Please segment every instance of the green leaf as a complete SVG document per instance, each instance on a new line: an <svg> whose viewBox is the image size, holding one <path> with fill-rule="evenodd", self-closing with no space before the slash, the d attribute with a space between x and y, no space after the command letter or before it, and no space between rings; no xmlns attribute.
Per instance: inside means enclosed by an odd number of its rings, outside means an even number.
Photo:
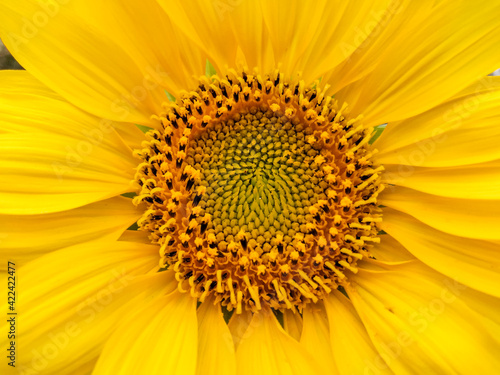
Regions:
<svg viewBox="0 0 500 375"><path fill-rule="evenodd" d="M230 311L229 312L225 306L221 306L222 314L223 312L223 317L226 323L227 324L228 324L230 319L234 312L234 310Z"/></svg>
<svg viewBox="0 0 500 375"><path fill-rule="evenodd" d="M145 126L137 124L136 125L143 133L147 133L150 130L152 130L152 128Z"/></svg>
<svg viewBox="0 0 500 375"><path fill-rule="evenodd" d="M279 310L272 309L272 310L280 325L284 328L284 319L283 312Z"/></svg>
<svg viewBox="0 0 500 375"><path fill-rule="evenodd" d="M133 224L128 228L126 229L130 230L138 230L139 226L138 226L137 222Z"/></svg>
<svg viewBox="0 0 500 375"><path fill-rule="evenodd" d="M175 102L176 100L176 99L172 94L165 90L166 95L169 101L171 102Z"/></svg>
<svg viewBox="0 0 500 375"><path fill-rule="evenodd" d="M341 292L343 294L348 298L349 298L349 297L344 287L342 286L338 286L337 290Z"/></svg>
<svg viewBox="0 0 500 375"><path fill-rule="evenodd" d="M134 198L137 194L134 192L127 192L129 193L120 194L123 196L127 198Z"/></svg>
<svg viewBox="0 0 500 375"><path fill-rule="evenodd" d="M380 136L386 128L386 125L388 124L381 124L383 125L376 126L372 135L372 137L369 142L369 144L373 144Z"/></svg>
<svg viewBox="0 0 500 375"><path fill-rule="evenodd" d="M214 75L218 74L217 73L215 69L208 59L206 61L205 75L210 78Z"/></svg>
<svg viewBox="0 0 500 375"><path fill-rule="evenodd" d="M314 82L312 86L312 89L316 90L317 89L317 85L318 83L320 84L323 78L324 77L320 77L317 82Z"/></svg>

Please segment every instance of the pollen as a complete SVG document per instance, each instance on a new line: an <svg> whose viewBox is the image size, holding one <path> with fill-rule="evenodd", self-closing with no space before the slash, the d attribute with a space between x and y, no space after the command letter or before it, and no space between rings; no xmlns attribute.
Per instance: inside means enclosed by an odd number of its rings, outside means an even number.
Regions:
<svg viewBox="0 0 500 375"><path fill-rule="evenodd" d="M255 312L266 306L276 309L302 309L307 304L324 298L333 290L349 282L349 275L358 271L357 263L370 255L371 246L379 240L377 225L381 220L381 211L377 205L377 198L384 186L379 182L383 168L374 164L371 157L374 151L368 143L373 129L362 126L361 117L350 119L346 104L340 105L323 91L298 82L286 81L279 72L264 76L254 73L230 71L226 77L201 77L197 90L185 94L174 103L166 103L164 112L155 117L159 126L147 133L141 148L133 153L140 159L135 178L140 190L133 202L145 210L138 223L139 229L148 232L151 242L160 246L159 268L173 268L180 291L188 293L202 302L209 296L228 309L241 313L243 309Z"/></svg>

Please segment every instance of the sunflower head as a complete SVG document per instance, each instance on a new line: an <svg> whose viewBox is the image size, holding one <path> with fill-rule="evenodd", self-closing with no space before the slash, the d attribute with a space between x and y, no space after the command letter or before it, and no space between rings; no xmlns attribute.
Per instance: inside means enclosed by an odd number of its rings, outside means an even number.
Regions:
<svg viewBox="0 0 500 375"><path fill-rule="evenodd" d="M364 257L370 257L370 243L378 241L376 224L381 217L376 198L384 186L378 182L382 168L374 165L369 144L372 129L364 127L358 118L348 118L345 104L341 106L323 90L305 86L304 82L287 81L280 72L264 76L232 71L225 77L200 78L198 89L181 97L177 102L164 105L165 111L157 117L162 126L147 133L147 139L135 154L142 160L135 177L142 190L135 199L136 204L145 203L147 207L137 225L148 233L152 243L160 245L160 268L173 268L181 291L187 292L202 302L210 295L230 310L261 310L263 303L277 309L298 307L300 311L308 302L317 302L347 280L346 271L357 272L356 263Z"/></svg>

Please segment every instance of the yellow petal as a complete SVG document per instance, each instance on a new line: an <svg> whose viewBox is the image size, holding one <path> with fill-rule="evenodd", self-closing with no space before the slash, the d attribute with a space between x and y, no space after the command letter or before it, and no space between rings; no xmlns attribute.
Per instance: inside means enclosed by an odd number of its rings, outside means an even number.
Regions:
<svg viewBox="0 0 500 375"><path fill-rule="evenodd" d="M118 240L120 241L137 242L135 243L151 244L151 240L149 239L149 235L148 233L144 231L134 230L125 230L121 235Z"/></svg>
<svg viewBox="0 0 500 375"><path fill-rule="evenodd" d="M458 236L481 239L500 239L500 218L497 213L500 211L500 200L484 200L458 199L443 197L427 194L403 187L390 187L381 194L380 204L408 214L420 221L438 230Z"/></svg>
<svg viewBox="0 0 500 375"><path fill-rule="evenodd" d="M235 349L231 333L225 321L219 304L214 305L212 301L205 301L199 308L197 312L199 325L198 330L198 357L196 374L201 375L213 375L217 374L226 375L234 375L236 371Z"/></svg>
<svg viewBox="0 0 500 375"><path fill-rule="evenodd" d="M498 353L500 349L498 317L498 309L495 323L477 311L473 310L471 306L479 306L484 299L481 293L470 290L455 280L449 279L425 266L419 260L411 263L399 265L382 265L382 271L374 273L362 270L352 278L353 282L346 289L352 301L380 354L395 373L422 373L431 369L436 373L485 373L494 373L500 364ZM474 301L473 294L477 296L478 303L470 305L469 300ZM490 297L489 300L496 300L496 309L500 305L499 300ZM463 301L461 295L469 292Z"/></svg>
<svg viewBox="0 0 500 375"><path fill-rule="evenodd" d="M92 374L115 374L119 375L138 374L179 374L194 375L197 361L198 333L198 325L196 313L196 300L187 294L181 294L177 290L168 295L157 298L149 303L144 305L133 314L125 316L122 323L108 340Z"/></svg>
<svg viewBox="0 0 500 375"><path fill-rule="evenodd" d="M395 35L395 40L387 45L382 56L369 76L364 79L353 97L344 97L356 113L364 113L365 124L376 125L411 117L438 105L475 81L478 77L485 76L496 69L500 60L500 50L494 47L500 43L500 26L496 17L500 9L500 3L484 0L478 2L457 2L443 1L435 5L426 19L410 28L403 28L401 33Z"/></svg>
<svg viewBox="0 0 500 375"><path fill-rule="evenodd" d="M352 54L360 47L366 48L373 38L370 34L380 20L390 18L391 0L361 1L316 1L313 6L308 2L297 2L291 3L285 0L271 1L262 0L262 5L265 24L268 30L276 62L282 63L282 70L287 74L301 72L303 78L308 82L323 77L344 61L347 65L351 63ZM336 91L346 75L345 71L344 74L337 74L330 81Z"/></svg>
<svg viewBox="0 0 500 375"><path fill-rule="evenodd" d="M500 245L492 242L472 239L450 235L436 230L414 219L410 216L394 210L388 208L384 209L384 220L380 227L395 238L419 259L429 266L452 278L459 279L462 283L485 293L500 297L500 261L499 257Z"/></svg>
<svg viewBox="0 0 500 375"><path fill-rule="evenodd" d="M145 135L135 124L125 123L117 123L115 122L113 126L118 134L126 145L132 150L142 148L141 144L145 139Z"/></svg>
<svg viewBox="0 0 500 375"><path fill-rule="evenodd" d="M0 254L6 259L15 254L16 264L20 266L46 253L66 247L105 238L115 241L125 229L135 222L140 215L140 211L132 203L130 199L120 197L116 197L71 210L51 214L22 216L12 215L0 215L0 231L1 245ZM6 265L0 265L0 268L5 269Z"/></svg>
<svg viewBox="0 0 500 375"><path fill-rule="evenodd" d="M228 326L230 330L233 339L235 350L237 349L240 343L246 335L248 327L252 320L252 313L245 310L240 314L233 313L229 321Z"/></svg>
<svg viewBox="0 0 500 375"><path fill-rule="evenodd" d="M103 346L111 334L116 330L118 325L127 314L133 314L162 291L166 290L165 286L170 283L175 289L176 283L172 274L168 275L166 271L152 276L137 276L121 289L110 290L119 284L113 281L95 294L95 298L90 298L84 301L75 309L76 313L62 321L48 333L32 339L28 342L21 339L19 343L20 362L18 366L20 370L31 369L40 370L40 374L48 375L53 374L89 374L94 368ZM38 324L44 325L45 320L40 320ZM111 297L107 295L109 290Z"/></svg>
<svg viewBox="0 0 500 375"><path fill-rule="evenodd" d="M92 1L79 1L75 3L78 15L97 29L105 32L107 37L122 48L133 60L135 64L148 83L144 88L158 95L158 104L168 99L159 88L164 89L175 96L182 90L190 90L197 87L197 76L204 74L207 56L203 54L201 49L179 31L163 10L156 0L146 0L139 2L125 2L118 0L112 0L104 2Z"/></svg>
<svg viewBox="0 0 500 375"><path fill-rule="evenodd" d="M498 104L500 97L500 77L494 76L486 76L473 82L463 90L449 99L444 99L443 103L417 116L400 121L389 123L383 133L374 143L382 154L422 142L428 139L434 139L436 144L441 143L446 138L442 133L464 127L468 129L479 126L476 120L486 120L497 112Z"/></svg>
<svg viewBox="0 0 500 375"><path fill-rule="evenodd" d="M323 303L306 305L303 312L303 328L300 340L300 344L314 357L314 361L321 367L323 374L328 373L337 374L333 357L332 352L328 319Z"/></svg>
<svg viewBox="0 0 500 375"><path fill-rule="evenodd" d="M131 158L85 140L56 134L45 134L28 133L24 134L0 134L0 195L5 203L1 206L0 213L13 215L40 214L66 210L115 196L130 190L130 182L133 177L133 166Z"/></svg>
<svg viewBox="0 0 500 375"><path fill-rule="evenodd" d="M453 198L476 199L486 199L491 200L500 199L500 160L496 160L490 162L460 166L440 168L412 167L401 165L384 165L385 169L382 178L384 182L414 189L426 193Z"/></svg>
<svg viewBox="0 0 500 375"><path fill-rule="evenodd" d="M71 374L79 368L94 362L100 351L102 343L106 340L123 314L144 302L144 297L153 295L155 288L162 290L175 279L165 271L157 277L146 277L142 276L154 267L157 259L157 250L155 246L135 245L106 241L98 241L70 247L53 252L37 259L24 266L17 269L16 276L18 280L16 310L20 318L17 331L18 364L20 368L31 368L44 374ZM7 329L5 321L0 327ZM2 307L5 311L7 307L6 301ZM7 282L6 278L2 278L2 282ZM0 344L5 348L5 341ZM142 300L134 299L141 296ZM7 340L6 336L0 340Z"/></svg>
<svg viewBox="0 0 500 375"><path fill-rule="evenodd" d="M496 146L500 138L500 133L497 126L500 115L499 107L500 103L500 77L487 77L475 83L446 103L413 118L395 123L390 123L375 144L380 151L376 158L379 163L396 165L391 172L400 174L404 178L412 175L417 167L447 167L468 165L487 162L500 159L500 153Z"/></svg>
<svg viewBox="0 0 500 375"><path fill-rule="evenodd" d="M286 333L270 311L265 311L254 314L246 333L237 350L236 356L237 360L237 373L240 375L253 375L257 374L268 375L281 374L279 375L300 374L320 374L320 369L314 362L312 356L301 347L299 343Z"/></svg>
<svg viewBox="0 0 500 375"><path fill-rule="evenodd" d="M95 295L100 289L104 289L110 281L125 284L130 281L132 276L146 273L157 266L157 247L155 246L114 241L95 241L73 246L47 254L33 261L18 269L18 278L23 281L20 292L24 296L19 301L19 309L23 310L24 320L23 327L33 336L46 332L56 325L58 320L73 314L77 304ZM45 317L48 321L42 325L36 325L35 317L41 319ZM59 318L49 319L47 317L56 314ZM27 334L25 333L26 340L29 341ZM115 290L110 286L110 291Z"/></svg>
<svg viewBox="0 0 500 375"><path fill-rule="evenodd" d="M338 44L334 50L345 59L340 65L324 74L324 81L332 85L332 91L336 92L350 84L357 81L362 85L362 78L368 76L377 66L381 62L387 61L386 52L391 44L404 41L407 34L426 21L431 14L433 5L431 1L418 1L406 0L383 2L376 2L360 0L348 2L336 2L335 7L349 6L353 8L346 18L342 17L340 24L345 30L345 36L339 40ZM356 93L355 97L361 93L357 84L349 86L355 88ZM360 14L356 14L359 8L364 10ZM327 44L327 50L323 52L326 56L329 52ZM357 19L360 22L352 22Z"/></svg>
<svg viewBox="0 0 500 375"><path fill-rule="evenodd" d="M119 45L108 36L106 29L99 29L83 18L76 3L66 4L59 2L40 3L32 0L21 0L16 2L3 2L0 11L0 36L7 47L20 63L32 74L43 83L77 106L100 117L136 123L150 123L149 116L158 110L157 97L163 96L163 89L158 85L156 77L161 80L168 74L155 65L142 66Z"/></svg>
<svg viewBox="0 0 500 375"><path fill-rule="evenodd" d="M334 291L325 301L325 306L329 322L331 346L335 364L339 374L368 374L372 373L379 374L392 374L387 365L374 347L370 339L364 326L349 300L338 291Z"/></svg>
<svg viewBox="0 0 500 375"><path fill-rule="evenodd" d="M299 341L302 333L303 323L303 319L297 311L293 312L289 309L286 309L283 313L284 328L286 332L296 340Z"/></svg>
<svg viewBox="0 0 500 375"><path fill-rule="evenodd" d="M0 111L5 114L0 121L3 132L0 136L1 149L0 154L0 193L4 202L0 213L13 215L38 214L66 210L111 197L128 191L134 173L133 169L137 162L132 156L131 152L114 129L115 123L96 118L74 107L52 91L45 88L26 72L1 72L7 83L1 90L9 94L0 103Z"/></svg>
<svg viewBox="0 0 500 375"><path fill-rule="evenodd" d="M235 44L229 48L235 56L233 58L234 62L230 61L218 61L216 65L224 67L225 64L235 65L237 67L259 68L260 72L265 74L275 70L277 65L276 53L273 49L269 36L270 32L263 20L263 11L262 7L254 1L236 1L233 6L223 1L216 0L212 3L218 11L223 22L228 24L235 39ZM225 46L223 51L229 52ZM236 52L232 49L237 46ZM219 71L223 72L224 68Z"/></svg>
<svg viewBox="0 0 500 375"><path fill-rule="evenodd" d="M375 243L373 247L370 251L378 261L395 264L405 262L416 258L403 246L390 235L380 235L380 243ZM363 261L358 264L362 267Z"/></svg>
<svg viewBox="0 0 500 375"><path fill-rule="evenodd" d="M189 43L193 43L197 46L216 68L218 72L222 72L226 65L234 67L236 55L237 47L235 36L228 21L229 14L242 3L237 1L232 3L219 0L207 2L200 2L195 0L175 1L157 0L174 25L178 28L178 32L182 33L189 39ZM254 20L249 16L246 22Z"/></svg>
<svg viewBox="0 0 500 375"><path fill-rule="evenodd" d="M39 81L26 71L0 71L1 82L0 91L0 110L2 114L0 121L0 133L49 132L63 134L74 137L79 137L83 135L86 140L95 143L106 142L106 137L115 130L131 149L139 148L144 138L144 133L139 130L135 124L111 121L102 119L98 120L87 115L82 116L81 112L77 110L64 99ZM82 129L82 119L88 124L92 124L91 128ZM18 121L24 117L27 121ZM113 139L117 137L113 135Z"/></svg>

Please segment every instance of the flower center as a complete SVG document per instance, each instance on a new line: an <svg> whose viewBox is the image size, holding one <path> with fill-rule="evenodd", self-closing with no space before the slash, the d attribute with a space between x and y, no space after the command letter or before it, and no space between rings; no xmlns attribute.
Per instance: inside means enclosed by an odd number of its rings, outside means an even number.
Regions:
<svg viewBox="0 0 500 375"><path fill-rule="evenodd" d="M347 272L357 272L357 262L370 254L371 243L378 242L376 223L381 221L381 212L377 205L377 197L383 188L379 176L383 168L372 165L369 141L372 130L359 123L359 118L351 119L345 116L346 105L339 107L336 101L319 90L305 87L303 82L284 82L280 73L264 77L231 71L224 79L201 77L198 89L185 95L175 103L165 105L166 110L158 118L162 124L147 133L142 149L134 152L143 162L137 167L136 180L142 188L134 203L144 203L148 206L138 223L140 229L148 231L152 243L160 245L160 268L173 268L181 291L188 292L202 303L210 295L229 309L259 311L264 304L276 309L287 308L303 308L305 304L318 301L347 281Z"/></svg>

